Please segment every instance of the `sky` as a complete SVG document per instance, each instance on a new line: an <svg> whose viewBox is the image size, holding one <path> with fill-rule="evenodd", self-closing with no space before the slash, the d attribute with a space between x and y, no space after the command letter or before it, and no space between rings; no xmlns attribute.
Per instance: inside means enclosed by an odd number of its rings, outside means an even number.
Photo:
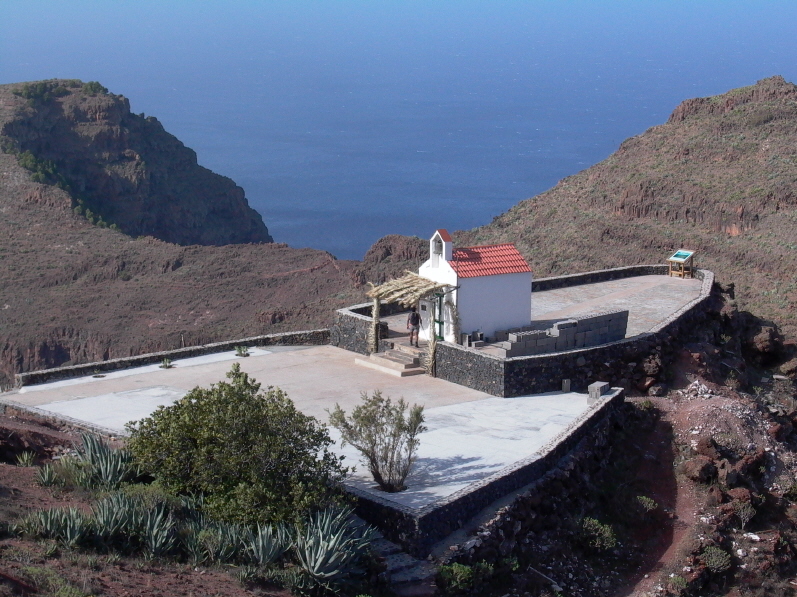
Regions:
<svg viewBox="0 0 797 597"><path fill-rule="evenodd" d="M237 181L279 242L325 249L342 258L361 258L368 246L386 233L428 235L436 228L462 229L484 224L522 199L546 190L560 179L606 158L624 139L662 122L683 98L718 94L775 74L797 81L797 2L533 1L520 2L428 1L183 1L1 0L0 5L0 83L61 77L95 80L130 99L132 111L157 116L167 130L197 152L200 164Z"/></svg>

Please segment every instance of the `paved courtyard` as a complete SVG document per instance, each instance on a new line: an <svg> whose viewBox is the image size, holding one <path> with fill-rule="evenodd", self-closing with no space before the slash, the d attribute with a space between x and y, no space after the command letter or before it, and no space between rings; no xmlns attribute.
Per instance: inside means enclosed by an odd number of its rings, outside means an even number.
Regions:
<svg viewBox="0 0 797 597"><path fill-rule="evenodd" d="M31 406L122 434L126 422L139 420L153 412L158 406L171 404L193 388L221 381L234 361L265 386L282 387L301 411L326 423L329 411L338 403L348 412L359 402L361 393L380 389L386 396L424 405L428 430L422 435L417 465L408 482L409 490L385 497L410 507L421 507L446 496L535 454L538 450L589 411L585 394L557 393L504 399L423 375L401 378L354 364L355 353L329 346L255 348L245 359L229 352L174 361L174 368L164 370L155 365L25 387L0 395L2 399ZM698 296L702 282L659 276L640 277L533 293L533 319L556 319L617 309L629 309L628 337L650 330ZM336 447L357 470L350 482L365 490L372 490L374 484L354 449ZM388 318L397 340L406 333L406 313ZM339 439L335 430L330 430L335 439Z"/></svg>
<svg viewBox="0 0 797 597"><path fill-rule="evenodd" d="M332 346L253 349L250 357L241 358L230 352L174 361L173 369L162 369L155 365L108 373L103 377L90 376L25 387L2 395L4 399L38 408L50 413L78 420L121 433L126 423L146 417L159 406L171 404L196 386L207 386L222 379L234 361L264 385L273 385L285 390L301 411L324 422L328 420L327 410L338 403L348 412L359 402L361 393L381 389L385 395L424 405L428 430L422 435L418 463L409 481L411 490L389 496L398 503L418 507L455 492L518 461L531 455L587 410L586 395L557 393L509 399L499 398L425 375L400 378L354 364L355 354ZM349 446L340 449L339 441L335 450L346 456L346 464L357 468L350 481L366 491L374 485L357 452ZM338 432L333 429L330 434L338 441Z"/></svg>
<svg viewBox="0 0 797 597"><path fill-rule="evenodd" d="M696 279L687 279L658 275L649 275L532 293L532 320L564 319L578 315L587 315L616 310L629 310L629 318L626 338L647 332L663 322L674 313L699 296L703 281Z"/></svg>

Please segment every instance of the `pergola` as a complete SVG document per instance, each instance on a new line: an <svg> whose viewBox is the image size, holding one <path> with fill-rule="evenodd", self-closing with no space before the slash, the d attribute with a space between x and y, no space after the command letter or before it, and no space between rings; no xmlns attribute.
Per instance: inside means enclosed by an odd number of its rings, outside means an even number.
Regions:
<svg viewBox="0 0 797 597"><path fill-rule="evenodd" d="M378 286L374 286L366 293L368 297L373 299L372 319L371 352L378 352L378 337L379 315L381 303L398 303L406 308L417 305L420 300L427 297L448 287L450 285L433 281L408 270L404 276L387 282Z"/></svg>

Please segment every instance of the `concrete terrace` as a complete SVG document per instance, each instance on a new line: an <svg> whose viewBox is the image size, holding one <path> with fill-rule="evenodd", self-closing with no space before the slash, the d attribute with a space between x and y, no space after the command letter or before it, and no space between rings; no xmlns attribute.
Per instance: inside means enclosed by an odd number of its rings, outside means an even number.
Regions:
<svg viewBox="0 0 797 597"><path fill-rule="evenodd" d="M427 506L534 455L545 445L590 412L585 395L556 393L510 398L500 398L425 375L401 378L353 364L356 354L333 346L281 346L251 349L249 358L236 357L233 351L173 361L175 368L163 369L153 365L25 387L3 394L1 399L40 409L46 413L77 420L121 435L125 424L147 416L159 406L170 404L196 386L205 386L223 380L233 361L240 362L242 369L266 386L277 386L287 392L299 410L326 423L329 410L338 402L348 413L360 400L360 393L380 389L386 396L425 405L428 431L422 435L418 464L408 482L410 490L389 496L380 492L380 497L415 509ZM534 319L553 319L626 308L630 311L627 337L643 333L658 325L699 295L702 282L658 276L636 277L533 293ZM357 469L350 482L362 490L373 491L373 482L352 447L337 448ZM388 318L393 336L399 343L406 334L405 313Z"/></svg>
<svg viewBox="0 0 797 597"><path fill-rule="evenodd" d="M586 395L557 393L509 399L499 398L425 375L405 378L399 378L353 364L355 354L332 346L253 348L249 357L241 358L230 352L174 361L172 369L162 369L154 365L108 373L101 377L89 376L25 387L2 395L5 400L37 408L48 414L75 419L122 435L125 423L149 416L158 406L171 404L196 386L208 386L222 379L234 361L265 386L274 385L286 391L299 410L324 422L328 419L327 411L337 403L348 411L359 402L361 392L381 389L386 396L425 405L428 431L423 433L417 466L408 482L411 489L388 497L401 505L419 508L452 494L533 454L588 410ZM335 450L346 456L347 465L357 467L350 483L369 492L374 484L358 453L349 446L341 448ZM340 440L336 430L331 429L333 439Z"/></svg>

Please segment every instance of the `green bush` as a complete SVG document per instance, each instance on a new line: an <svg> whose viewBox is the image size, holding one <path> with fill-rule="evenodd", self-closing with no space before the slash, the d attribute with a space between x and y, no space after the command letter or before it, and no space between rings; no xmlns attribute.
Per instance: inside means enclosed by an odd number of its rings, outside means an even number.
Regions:
<svg viewBox="0 0 797 597"><path fill-rule="evenodd" d="M439 583L444 594L453 594L468 593L488 581L494 575L494 566L488 562L481 561L472 566L456 563L441 566L438 575Z"/></svg>
<svg viewBox="0 0 797 597"><path fill-rule="evenodd" d="M342 499L340 482L347 471L342 465L342 459L328 450L332 442L325 428L314 419L299 412L284 392L273 387L261 393L259 383L240 370L240 365L236 363L227 375L229 382L220 382L208 388L196 388L171 406L160 408L148 418L128 426L131 436L128 445L141 469L152 473L161 485L174 494L204 495L204 510L215 519L249 524L298 520L309 512Z"/></svg>
<svg viewBox="0 0 797 597"><path fill-rule="evenodd" d="M108 89L96 81L92 81L85 83L82 87L82 92L93 95L102 94L108 94Z"/></svg>
<svg viewBox="0 0 797 597"><path fill-rule="evenodd" d="M55 81L42 81L34 83L26 83L21 89L13 91L14 95L27 99L32 105L40 103L46 103L51 101L57 97L61 97L70 93L66 87Z"/></svg>
<svg viewBox="0 0 797 597"><path fill-rule="evenodd" d="M341 432L344 446L347 442L355 447L362 455L374 479L383 491L396 492L405 489L405 481L416 458L419 442L418 435L427 429L424 425L423 406L414 405L407 416L406 412L408 407L402 398L395 405L390 398L385 398L378 389L370 396L366 393L362 393L362 403L354 408L349 419L337 403L330 417L330 424Z"/></svg>
<svg viewBox="0 0 797 597"><path fill-rule="evenodd" d="M718 573L723 573L730 569L731 565L731 556L727 552L716 546L710 546L705 548L700 557L706 566L711 572Z"/></svg>
<svg viewBox="0 0 797 597"><path fill-rule="evenodd" d="M589 517L585 517L581 522L581 533L583 541L591 548L600 551L606 551L615 547L617 543L616 535L610 525L602 523L596 519Z"/></svg>

